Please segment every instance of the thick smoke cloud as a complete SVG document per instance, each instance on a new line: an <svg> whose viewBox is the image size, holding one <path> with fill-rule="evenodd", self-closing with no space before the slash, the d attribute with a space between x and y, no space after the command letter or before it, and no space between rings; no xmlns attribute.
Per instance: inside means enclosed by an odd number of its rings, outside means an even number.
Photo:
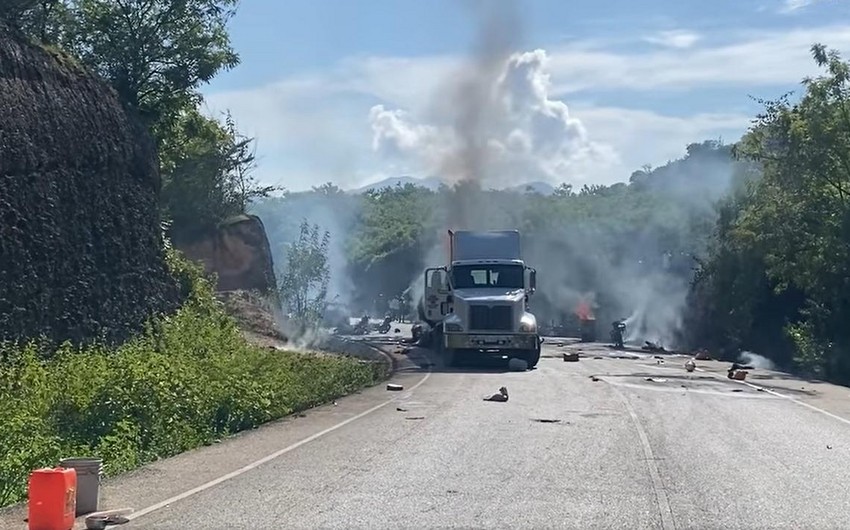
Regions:
<svg viewBox="0 0 850 530"><path fill-rule="evenodd" d="M729 187L733 163L709 156L690 165L683 176L681 168L670 168L670 179L656 179L650 190L657 203L635 223L622 222L621 208L634 208L644 198L621 199L562 197L534 198L518 193L493 193L487 190L538 180L554 184L596 180L589 168L618 167L618 154L609 146L594 142L582 122L570 114L567 104L551 97L547 55L543 49L517 53L522 28L513 2L481 2L475 14L479 29L476 43L463 67L439 85L429 110L421 116L376 104L369 112L374 150L387 158L408 163L414 174L436 176L454 186L432 210L433 218L421 221L437 230L439 243L425 253L420 271L397 270L409 284L414 306L424 292L424 267L447 264L446 229L521 229L526 262L538 270L538 290L532 301L532 309L544 323L571 315L582 300L593 306L603 339L614 319L627 318L627 341L651 341L675 347L688 291L692 253L699 251L689 238L688 227L696 212L710 224L713 219L712 203ZM347 302L357 282L347 276L345 244L361 203L336 196L307 195L290 204L282 230L297 235L297 223L304 215L332 233L331 292ZM272 245L281 250L287 237L271 233ZM539 211L542 207L551 208L555 216ZM610 193L622 195L625 184ZM286 254L274 257L280 266ZM569 216L572 207L583 211Z"/></svg>
<svg viewBox="0 0 850 530"><path fill-rule="evenodd" d="M388 158L399 158L412 162L425 174L437 174L448 182L471 181L498 188L514 184L518 181L578 182L593 178L590 169L613 167L620 161L611 147L591 141L583 123L571 115L566 103L550 98L546 51L538 49L530 52L506 54L496 67L489 61L473 62L457 85L447 90L436 115L444 119L424 124L402 109L387 109L380 104L372 108L370 114L374 149Z"/></svg>

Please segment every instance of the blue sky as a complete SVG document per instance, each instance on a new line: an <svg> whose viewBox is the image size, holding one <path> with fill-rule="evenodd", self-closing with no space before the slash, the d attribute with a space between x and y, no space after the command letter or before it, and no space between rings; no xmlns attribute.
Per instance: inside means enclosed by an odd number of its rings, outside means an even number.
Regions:
<svg viewBox="0 0 850 530"><path fill-rule="evenodd" d="M758 108L747 96L774 97L798 87L802 77L817 73L807 48L817 41L850 55L850 0L716 0L712 2L597 0L526 0L489 2L515 8L509 22L488 31L485 16L472 0L366 0L358 2L343 0L245 0L231 24L232 43L243 59L240 66L219 76L204 89L209 113L230 109L243 131L256 137L260 163L256 175L263 181L299 190L330 181L349 188L397 175L440 176L454 180L476 171L496 185L535 180L580 184L621 182L643 164L659 165L682 154L687 143L712 137L736 141ZM495 68L479 67L482 33L497 44ZM473 110L482 117L471 130L456 125ZM468 144L481 146L471 170ZM474 82L472 93L462 82Z"/></svg>

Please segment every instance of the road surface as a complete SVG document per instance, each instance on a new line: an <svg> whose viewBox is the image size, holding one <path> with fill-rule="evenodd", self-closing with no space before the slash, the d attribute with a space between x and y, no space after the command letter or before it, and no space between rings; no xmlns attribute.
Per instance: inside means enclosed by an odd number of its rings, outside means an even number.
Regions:
<svg viewBox="0 0 850 530"><path fill-rule="evenodd" d="M850 521L850 391L768 372L745 383L728 380L720 363L700 362L700 371L688 374L677 357L618 359L602 346L547 344L538 369L522 373L488 368L442 369L421 352L410 352L393 382L404 385L402 392L388 392L383 385L307 413L304 417L279 422L207 448L168 459L105 484L102 508L134 507L137 514L123 529L298 528L713 528L850 528ZM482 400L506 385L510 398L506 404ZM582 348L580 362L562 362L562 351Z"/></svg>

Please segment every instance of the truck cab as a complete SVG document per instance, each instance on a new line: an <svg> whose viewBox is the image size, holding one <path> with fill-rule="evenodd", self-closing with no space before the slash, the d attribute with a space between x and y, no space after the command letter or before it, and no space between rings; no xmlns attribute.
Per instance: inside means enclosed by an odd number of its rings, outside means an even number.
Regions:
<svg viewBox="0 0 850 530"><path fill-rule="evenodd" d="M515 357L525 360L531 368L539 362L541 341L535 315L529 311L529 300L536 290L536 271L524 263L521 252L519 231L449 231L450 257L448 266L430 268L425 271L424 318L433 328L433 344L446 360L446 364L452 364L462 356L474 352Z"/></svg>

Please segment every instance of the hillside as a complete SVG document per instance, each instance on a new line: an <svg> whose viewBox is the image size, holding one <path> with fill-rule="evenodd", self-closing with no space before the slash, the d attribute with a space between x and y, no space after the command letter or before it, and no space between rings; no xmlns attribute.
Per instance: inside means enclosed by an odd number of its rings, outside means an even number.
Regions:
<svg viewBox="0 0 850 530"><path fill-rule="evenodd" d="M142 328L143 323L155 313L173 311L181 301L176 281L166 271L157 205L160 183L156 153L150 135L124 107L108 84L89 75L69 57L57 60L42 48L25 43L4 26L0 26L0 108L5 109L0 124L0 143L3 147L0 159L0 231L0 339L27 339L44 335L55 341L83 341L97 337L117 342Z"/></svg>

